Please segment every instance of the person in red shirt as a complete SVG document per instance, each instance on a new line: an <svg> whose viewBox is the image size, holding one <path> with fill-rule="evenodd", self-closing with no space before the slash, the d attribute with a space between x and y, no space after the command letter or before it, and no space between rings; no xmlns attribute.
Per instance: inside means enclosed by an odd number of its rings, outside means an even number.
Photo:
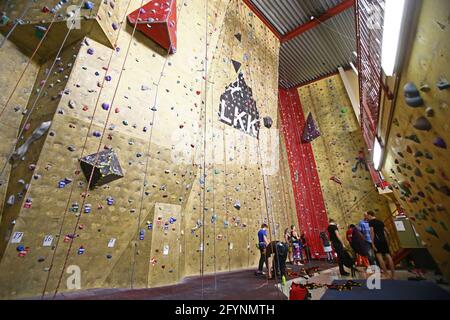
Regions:
<svg viewBox="0 0 450 320"><path fill-rule="evenodd" d="M348 226L348 230L346 232L346 238L350 245L351 247L352 243L352 240L353 228L356 227L352 224Z"/></svg>

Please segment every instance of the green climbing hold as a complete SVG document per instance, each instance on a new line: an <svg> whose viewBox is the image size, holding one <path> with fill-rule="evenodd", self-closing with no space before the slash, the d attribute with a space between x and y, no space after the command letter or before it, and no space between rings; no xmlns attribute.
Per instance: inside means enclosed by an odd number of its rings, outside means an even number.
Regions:
<svg viewBox="0 0 450 320"><path fill-rule="evenodd" d="M425 170L426 172L430 174L434 174L435 172L435 170L433 168L429 167L428 166Z"/></svg>
<svg viewBox="0 0 450 320"><path fill-rule="evenodd" d="M5 26L9 21L10 20L8 16L7 16L3 13L2 12L0 19L0 26Z"/></svg>
<svg viewBox="0 0 450 320"><path fill-rule="evenodd" d="M421 143L417 135L413 134L409 136L405 136L405 138L413 141L417 143Z"/></svg>
<svg viewBox="0 0 450 320"><path fill-rule="evenodd" d="M36 26L35 34L37 38L42 39L44 36L47 30L48 29L42 26Z"/></svg>
<svg viewBox="0 0 450 320"><path fill-rule="evenodd" d="M415 152L414 156L417 157L422 157L423 155L423 153L419 150Z"/></svg>
<svg viewBox="0 0 450 320"><path fill-rule="evenodd" d="M430 234L436 237L437 238L439 238L438 234L436 232L432 226L430 226L426 228L425 231Z"/></svg>

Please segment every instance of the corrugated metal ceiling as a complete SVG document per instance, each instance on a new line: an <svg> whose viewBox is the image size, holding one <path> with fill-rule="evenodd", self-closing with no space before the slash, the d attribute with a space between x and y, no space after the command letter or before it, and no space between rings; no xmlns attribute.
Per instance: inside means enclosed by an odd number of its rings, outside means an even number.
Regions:
<svg viewBox="0 0 450 320"><path fill-rule="evenodd" d="M287 42L282 43L280 51L279 81L282 88L294 87L336 72L339 66L346 68L354 58L353 53L356 49L356 39L354 11L352 7L325 21ZM312 16L319 17L328 10L340 4L343 0L251 0L255 6L277 30L281 36L310 21Z"/></svg>

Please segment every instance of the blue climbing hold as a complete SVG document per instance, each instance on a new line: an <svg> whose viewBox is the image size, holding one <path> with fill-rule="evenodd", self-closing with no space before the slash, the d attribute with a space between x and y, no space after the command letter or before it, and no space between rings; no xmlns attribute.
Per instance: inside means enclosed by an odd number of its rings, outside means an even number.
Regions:
<svg viewBox="0 0 450 320"><path fill-rule="evenodd" d="M86 1L84 4L84 8L90 10L94 8L94 3L90 2L91 1Z"/></svg>
<svg viewBox="0 0 450 320"><path fill-rule="evenodd" d="M443 138L438 137L434 140L433 144L438 147L443 149L447 149L447 147L446 143Z"/></svg>
<svg viewBox="0 0 450 320"><path fill-rule="evenodd" d="M114 204L114 199L112 197L108 197L107 200L107 204L111 206L112 205Z"/></svg>
<svg viewBox="0 0 450 320"><path fill-rule="evenodd" d="M423 105L423 99L422 99L418 90L414 83L410 82L404 86L404 92L405 100L408 105L412 107L419 107Z"/></svg>

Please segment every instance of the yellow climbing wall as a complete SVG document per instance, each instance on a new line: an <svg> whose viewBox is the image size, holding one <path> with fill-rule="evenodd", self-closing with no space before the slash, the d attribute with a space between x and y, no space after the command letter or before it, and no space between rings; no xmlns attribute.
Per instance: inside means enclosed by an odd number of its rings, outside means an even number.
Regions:
<svg viewBox="0 0 450 320"><path fill-rule="evenodd" d="M89 30L82 30L87 37L66 47L52 70L53 57L41 65L28 106L36 105L23 141L44 121L53 121L46 134L32 145L10 176L7 195L25 191L14 182L22 178L29 186L22 199L5 211L1 225L3 250L0 265L0 297L15 298L67 291L67 266L79 266L81 274L81 289L105 287L140 288L177 282L187 275L225 271L255 266L259 257L256 234L262 221L270 222L272 239L281 239L283 229L293 222L292 190L285 185L290 179L286 161L284 144L278 141L277 121L278 61L279 42L261 22L238 0L209 0L206 13L206 1L188 0L177 2L178 18L178 49L176 54L168 56L156 44L139 32L132 37L133 28L126 23L125 15L140 7L142 1L132 0L126 12L127 0L113 8L120 28L110 35L118 50L103 45ZM239 78L230 59L239 61L245 81L252 90L261 119L269 115L273 120L272 131L260 126L260 141L218 120L220 98L226 87ZM125 177L89 191L78 161L81 157L106 149L114 150ZM11 243L11 234L24 232L20 243ZM54 238L49 246L44 246L44 238L49 235ZM18 245L24 245L26 254L19 257ZM21 85L20 90L31 90L29 83ZM62 180L69 182L64 188L57 188ZM163 254L166 244L169 248L168 255ZM50 78L42 84L48 73Z"/></svg>
<svg viewBox="0 0 450 320"><path fill-rule="evenodd" d="M258 145L255 139L218 121L217 116L220 95L224 92L225 87L237 80L237 74L230 59L243 63L241 68L247 84L253 89L253 97L257 102L260 116L270 116L276 129L277 113L277 86L278 41L248 9L239 1L232 1L229 5L217 47L217 51L213 58L211 71L208 81L212 83L208 91L206 116L202 113L202 119L206 125L206 167L201 163L197 176L202 177L205 173L205 183L200 184L196 180L187 205L185 231L185 275L197 274L202 268L207 272L217 272L255 266L259 253L256 247L256 233L263 221L273 220L273 238L281 239L280 229L290 223L284 217L291 213L281 191L282 180L271 171L271 165L261 168L257 150L264 151L264 147ZM277 130L268 130L260 129L270 136L270 131L276 135L264 145L275 151L269 154L265 152L266 156L275 158L276 171L280 155ZM270 175L266 180L266 194L261 176L263 172ZM241 208L235 209L236 200L240 202ZM266 196L268 200L269 216L266 210ZM240 42L236 37L237 33L242 36ZM198 222L204 226L198 228ZM203 210L205 218L203 222Z"/></svg>
<svg viewBox="0 0 450 320"><path fill-rule="evenodd" d="M0 220L3 212L3 204L9 199L5 199L11 165L8 161L9 156L13 150L13 146L19 130L20 120L20 115L25 111L27 102L37 75L38 69L38 65L32 62L24 74L23 71L28 62L28 58L20 52L16 46L10 42L5 42L0 51L0 64L2 72L2 78L0 82L0 90L2 94L0 97L0 113L2 113L0 120L0 137L2 137L0 145L0 169L3 174L0 174ZM14 87L21 77L20 88L21 89L14 91ZM4 37L0 35L0 42L3 42Z"/></svg>
<svg viewBox="0 0 450 320"><path fill-rule="evenodd" d="M446 278L450 280L450 220L449 216L450 204L450 171L449 160L450 128L448 119L450 115L449 106L450 88L439 90L437 83L442 80L450 81L450 41L448 35L450 27L450 3L444 0L434 1L423 1L410 58L406 61L404 70L402 70L398 97L396 102L390 134L386 147L386 158L383 168L383 172L387 180L393 184L395 195L411 220L417 231ZM412 82L417 87L424 102L422 106L414 108L407 105L403 93L403 88L407 82ZM417 120L424 116L432 126L430 130L421 130L415 127ZM437 138L442 138L448 147L442 148L441 144L434 144Z"/></svg>
<svg viewBox="0 0 450 320"><path fill-rule="evenodd" d="M381 220L389 217L389 209L385 200L377 191L371 179L369 171L366 171L364 165L359 166L353 171L360 149L364 148L365 155L368 156L359 125L352 108L340 76L336 75L299 88L300 99L305 118L310 111L321 132L321 136L312 142L314 154L328 216L336 220L339 225L343 237L349 224L357 224L363 217L363 213L368 210L374 211ZM341 184L329 179L335 176Z"/></svg>
<svg viewBox="0 0 450 320"><path fill-rule="evenodd" d="M10 38L24 53L29 55L33 54L37 46L41 42L39 48L35 53L36 60L44 62L56 55L64 39L66 38L63 48L66 48L80 40L88 33L92 39L112 48L115 43L115 36L116 32L112 25L120 20L118 15L124 2L111 0L91 0L92 8L88 9L85 5L88 1L80 0L69 0L62 4L60 0L26 1L21 0L8 2L3 11L9 20L9 24L0 27L0 33L8 34L17 17L22 22L16 26L16 30L10 34Z"/></svg>

